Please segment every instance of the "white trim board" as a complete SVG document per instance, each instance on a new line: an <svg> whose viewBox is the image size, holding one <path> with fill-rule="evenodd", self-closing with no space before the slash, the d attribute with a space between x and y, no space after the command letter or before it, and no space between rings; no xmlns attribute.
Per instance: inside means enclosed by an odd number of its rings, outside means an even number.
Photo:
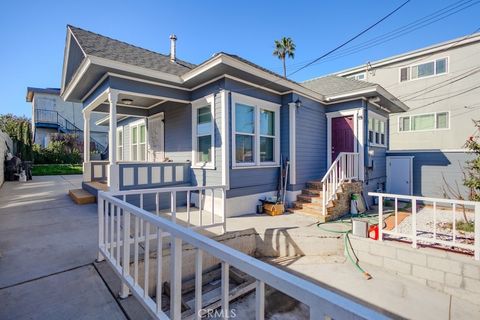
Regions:
<svg viewBox="0 0 480 320"><path fill-rule="evenodd" d="M231 93L232 99L232 116L231 125L232 144L231 148L232 152L232 169L248 167L250 168L257 167L279 166L280 162L280 112L281 105L279 104L264 100L259 99L234 92ZM254 133L243 133L239 132L238 134L242 134L252 136L254 137L253 150L254 157L253 162L247 163L237 163L234 156L236 153L236 120L235 116L236 112L236 103L247 105L254 108ZM274 139L274 158L272 162L261 162L260 157L260 140L261 136L260 129L260 109L270 111L274 113L274 135L269 137Z"/></svg>

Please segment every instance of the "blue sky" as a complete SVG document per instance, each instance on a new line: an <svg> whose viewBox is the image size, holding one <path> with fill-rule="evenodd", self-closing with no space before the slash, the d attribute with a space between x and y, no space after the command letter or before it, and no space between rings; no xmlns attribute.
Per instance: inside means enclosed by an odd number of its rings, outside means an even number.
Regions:
<svg viewBox="0 0 480 320"><path fill-rule="evenodd" d="M0 103L0 113L12 113L30 116L30 104L25 102L26 86L43 87L59 87L60 83L67 23L162 53L169 53L169 35L174 32L178 38L177 53L179 58L195 63L200 63L219 51L234 53L281 74L281 61L272 56L274 40L284 36L291 36L297 47L295 60L288 61L287 68L290 72L333 48L380 18L401 4L405 0L285 1L145 1L141 0L133 1L2 1L0 5L0 68L1 72L0 85L2 96ZM312 66L294 75L293 80L301 81L367 62L468 34L479 28L480 3L425 27L404 35L396 39L362 51ZM353 45L372 39L457 2L458 0L413 0L392 17L354 42Z"/></svg>

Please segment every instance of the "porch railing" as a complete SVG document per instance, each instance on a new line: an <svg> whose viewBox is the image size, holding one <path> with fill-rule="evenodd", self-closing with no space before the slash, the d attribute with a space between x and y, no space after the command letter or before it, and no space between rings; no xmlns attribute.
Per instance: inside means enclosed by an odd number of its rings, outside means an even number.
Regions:
<svg viewBox="0 0 480 320"><path fill-rule="evenodd" d="M93 160L95 161L90 161L91 171L90 169L91 175L91 181L103 181L107 179L107 173L109 162L107 161L97 161Z"/></svg>
<svg viewBox="0 0 480 320"><path fill-rule="evenodd" d="M449 248L454 247L473 251L475 260L480 260L480 202L468 201L452 199L445 199L392 194L370 192L369 196L378 197L378 221L383 227L385 201L390 201L391 203L389 207L393 207L393 229L387 230L382 227L379 228L379 239L383 240L385 235L395 238L407 239L412 242L412 248L417 248L418 243L434 244L438 244ZM458 227L459 221L473 224L473 231L469 232L465 230L459 232ZM404 227L402 225L402 219L409 219L408 223L403 223ZM400 217L400 215L406 215L408 218ZM466 218L468 221L461 221Z"/></svg>
<svg viewBox="0 0 480 320"><path fill-rule="evenodd" d="M186 218L185 222L194 229L201 229L222 226L222 232L226 232L226 190L225 186L185 186L183 187L178 187L129 190L125 191L109 192L109 194L126 202L148 211L153 212L158 216L162 212L167 210L173 222L177 221L178 207L184 207ZM198 212L193 213L192 209L198 209ZM196 215L196 219L192 219L192 215Z"/></svg>
<svg viewBox="0 0 480 320"><path fill-rule="evenodd" d="M190 170L191 164L188 162L169 162L153 163L149 162L139 163L130 163L119 163L120 185L120 190L129 190L137 188L153 188L170 186L190 183L191 179L191 174Z"/></svg>
<svg viewBox="0 0 480 320"><path fill-rule="evenodd" d="M359 153L350 153L342 152L336 158L321 181L322 183L322 214L327 215L327 206L329 202L334 199L338 189L345 180L352 179L359 179Z"/></svg>
<svg viewBox="0 0 480 320"><path fill-rule="evenodd" d="M255 308L256 319L265 319L265 284L270 286L309 306L310 310L310 319L332 318L337 319L386 319L386 316L357 302L330 290L316 285L229 247L167 219L159 217L118 197L108 193L100 192L98 206L99 234L99 260L106 259L121 279L122 283L121 296L126 298L130 292L136 297L152 316L158 319L180 319L182 315L182 244L189 244L195 251L195 275L194 314L195 319L200 319L207 310L203 310L202 291L203 256L216 258L221 264L221 313L225 318L229 318L229 294L229 268L234 267L256 279ZM147 258L152 250L156 255L156 268L150 267L150 259L146 258L141 269L139 263L140 242ZM170 264L163 264L163 246L166 236L170 236ZM162 309L162 285L165 280L170 282L169 300ZM150 295L149 290L150 272L154 272L156 291ZM175 210L175 193L172 188L172 206ZM130 269L133 260L133 270ZM165 266L168 270L162 270Z"/></svg>

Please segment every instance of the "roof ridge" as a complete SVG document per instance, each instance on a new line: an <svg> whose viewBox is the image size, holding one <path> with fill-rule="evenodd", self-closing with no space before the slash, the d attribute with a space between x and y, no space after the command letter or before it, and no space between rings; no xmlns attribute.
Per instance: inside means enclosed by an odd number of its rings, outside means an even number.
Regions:
<svg viewBox="0 0 480 320"><path fill-rule="evenodd" d="M169 55L168 55L158 52L142 47L133 44L120 40L107 36L88 30L68 24L67 23L67 27L71 29L76 29L96 35L101 37L106 38L112 41L115 41L119 43L142 50L147 51L153 54L159 55L165 58L169 58ZM176 59L175 63L180 64L177 62L181 62L184 67L191 69L193 69L196 65L194 64L181 59Z"/></svg>

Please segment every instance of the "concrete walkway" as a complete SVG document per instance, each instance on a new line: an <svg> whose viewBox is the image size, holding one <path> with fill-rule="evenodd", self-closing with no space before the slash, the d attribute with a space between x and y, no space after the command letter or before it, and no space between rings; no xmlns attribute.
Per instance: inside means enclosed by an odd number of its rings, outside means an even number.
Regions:
<svg viewBox="0 0 480 320"><path fill-rule="evenodd" d="M96 256L97 226L96 205L77 206L67 196L68 189L81 187L81 176L51 176L49 177L36 177L27 183L5 182L0 191L0 319L126 319L124 312L115 297L105 284L93 263Z"/></svg>

